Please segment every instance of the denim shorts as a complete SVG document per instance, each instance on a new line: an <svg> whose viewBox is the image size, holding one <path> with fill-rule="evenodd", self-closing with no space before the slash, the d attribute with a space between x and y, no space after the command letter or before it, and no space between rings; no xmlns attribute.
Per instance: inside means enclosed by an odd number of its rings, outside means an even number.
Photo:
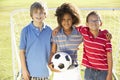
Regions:
<svg viewBox="0 0 120 80"><path fill-rule="evenodd" d="M106 70L98 70L90 68L86 68L85 71L85 73L84 80L106 80L107 74L108 71Z"/></svg>

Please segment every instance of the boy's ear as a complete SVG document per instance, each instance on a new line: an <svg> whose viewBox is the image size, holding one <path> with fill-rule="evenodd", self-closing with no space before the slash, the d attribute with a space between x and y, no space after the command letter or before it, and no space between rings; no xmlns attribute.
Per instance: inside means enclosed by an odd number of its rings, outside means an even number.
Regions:
<svg viewBox="0 0 120 80"><path fill-rule="evenodd" d="M46 14L45 17L46 18L47 18Z"/></svg>
<svg viewBox="0 0 120 80"><path fill-rule="evenodd" d="M86 21L86 26L88 26L88 23Z"/></svg>
<svg viewBox="0 0 120 80"><path fill-rule="evenodd" d="M46 12L45 14L44 12L45 18L47 18Z"/></svg>
<svg viewBox="0 0 120 80"><path fill-rule="evenodd" d="M102 22L100 22L100 26L102 26Z"/></svg>

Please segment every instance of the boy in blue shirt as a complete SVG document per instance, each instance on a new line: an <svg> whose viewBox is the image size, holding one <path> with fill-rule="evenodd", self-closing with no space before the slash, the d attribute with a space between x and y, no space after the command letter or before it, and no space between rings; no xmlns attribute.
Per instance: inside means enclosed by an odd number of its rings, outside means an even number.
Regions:
<svg viewBox="0 0 120 80"><path fill-rule="evenodd" d="M31 5L30 10L30 15L32 19L32 21L24 28L23 29L21 33L20 44L20 56L22 71L22 76L24 80L48 80L49 75L48 66L47 68L49 55L50 54L50 50L51 42L50 44L51 35L52 31L50 27L44 23L44 19L46 18L46 12L45 5L42 5L44 4L39 2L35 2Z"/></svg>

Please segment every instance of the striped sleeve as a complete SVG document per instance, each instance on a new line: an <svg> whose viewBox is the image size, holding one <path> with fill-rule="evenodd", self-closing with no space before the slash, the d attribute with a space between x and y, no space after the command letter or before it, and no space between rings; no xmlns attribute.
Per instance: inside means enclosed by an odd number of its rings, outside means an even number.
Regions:
<svg viewBox="0 0 120 80"><path fill-rule="evenodd" d="M106 52L112 52L112 45L110 40L106 40L105 48ZM108 37L106 37L107 33L110 33L106 30L101 31L103 32L106 38Z"/></svg>
<svg viewBox="0 0 120 80"><path fill-rule="evenodd" d="M107 41L105 47L107 52L112 52L112 45L110 41Z"/></svg>
<svg viewBox="0 0 120 80"><path fill-rule="evenodd" d="M83 26L78 26L80 27L76 27L77 31L81 33Z"/></svg>
<svg viewBox="0 0 120 80"><path fill-rule="evenodd" d="M55 43L56 45L57 41L57 35L55 36L52 35L51 42Z"/></svg>
<svg viewBox="0 0 120 80"><path fill-rule="evenodd" d="M84 26L78 26L80 27L76 27L77 31L81 33L82 35L86 33L88 31L88 27Z"/></svg>

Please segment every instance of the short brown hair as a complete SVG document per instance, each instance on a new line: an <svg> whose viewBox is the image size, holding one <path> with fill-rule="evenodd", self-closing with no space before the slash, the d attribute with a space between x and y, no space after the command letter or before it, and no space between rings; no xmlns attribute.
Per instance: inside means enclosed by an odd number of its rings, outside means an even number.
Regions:
<svg viewBox="0 0 120 80"><path fill-rule="evenodd" d="M86 22L88 22L88 18L92 15L96 15L100 20L101 22L101 18L99 14L95 11L91 11L87 16L86 18Z"/></svg>
<svg viewBox="0 0 120 80"><path fill-rule="evenodd" d="M62 19L65 13L66 15L66 13L70 14L73 20L73 21L72 25L76 25L80 23L80 18L79 11L76 6L73 5L69 3L64 3L59 7L57 9L55 15L57 17L57 21L60 26L62 26L61 23Z"/></svg>
<svg viewBox="0 0 120 80"><path fill-rule="evenodd" d="M32 17L33 12L34 10L38 10L38 9L42 11L45 11L46 16L47 14L47 7L44 3L43 5L43 2L38 1L40 2L35 2L31 5L30 10L30 16Z"/></svg>

